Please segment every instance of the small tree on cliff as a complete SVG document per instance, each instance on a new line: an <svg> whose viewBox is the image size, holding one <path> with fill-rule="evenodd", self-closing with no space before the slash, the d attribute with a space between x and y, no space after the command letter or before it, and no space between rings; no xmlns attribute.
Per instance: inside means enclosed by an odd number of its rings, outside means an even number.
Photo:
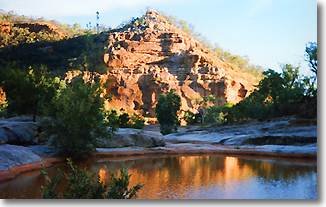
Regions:
<svg viewBox="0 0 326 207"><path fill-rule="evenodd" d="M181 102L181 98L177 95L175 94L174 90L170 90L166 95L161 94L160 96L155 110L158 121L160 124L160 129L162 134L168 134L177 131L177 126L179 125L179 121L177 116L177 112L180 110Z"/></svg>
<svg viewBox="0 0 326 207"><path fill-rule="evenodd" d="M53 99L49 113L52 119L44 122L44 127L47 134L53 137L52 143L62 154L77 158L81 158L88 155L91 152L95 150L97 138L106 137L109 135L107 131L107 123L104 116L103 107L104 99L100 96L101 92L99 84L93 83L85 83L81 77L78 77L73 79L71 83L64 89Z"/></svg>

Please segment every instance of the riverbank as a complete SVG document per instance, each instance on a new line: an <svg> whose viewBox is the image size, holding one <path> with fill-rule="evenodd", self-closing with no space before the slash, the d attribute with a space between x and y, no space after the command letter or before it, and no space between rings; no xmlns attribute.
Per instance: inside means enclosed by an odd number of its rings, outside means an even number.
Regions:
<svg viewBox="0 0 326 207"><path fill-rule="evenodd" d="M303 159L316 160L318 155L314 152L316 148L312 146L309 150L305 149L304 151L298 152L299 148L292 148L292 152L287 149L287 152L283 151L283 152L276 148L272 151L268 148L260 147L262 148L244 148L246 147L237 148L198 144L174 144L168 143L165 147L149 148L136 147L114 148L97 148L97 151L93 155L96 157L103 157L107 158L120 157L145 156L158 155L218 155L241 156L253 156L266 157L296 159ZM41 158L39 161L16 165L7 169L0 171L0 182L13 179L19 175L30 171L39 170L44 167L45 168L49 167L55 164L64 162L64 158L54 157L49 157L45 158Z"/></svg>
<svg viewBox="0 0 326 207"><path fill-rule="evenodd" d="M195 126L180 128L178 133L162 136L159 132L157 127L153 126L149 126L143 130L131 129L121 129L117 131L114 141L104 142L96 149L94 156L99 157L107 157L165 155L176 155L213 154L247 156L256 156L309 159L317 160L317 128L316 123L310 120L299 120L293 117L287 117L261 122L252 122L248 123L214 127L205 127ZM46 145L33 145L21 146L5 143L0 146L0 182L6 180L14 178L18 175L25 172L42 169L42 166L47 167L64 160L57 157L54 149ZM19 127L20 133L15 133L15 127L11 127L11 134L20 134L20 140L23 140L22 135L26 134L30 137L30 133L25 133L23 129L30 130L28 127ZM17 123L10 121L10 126L15 126ZM19 120L19 126L24 126L22 120ZM114 148L109 148L109 146L114 144ZM32 124L28 121L28 125ZM15 140L11 138L9 140Z"/></svg>

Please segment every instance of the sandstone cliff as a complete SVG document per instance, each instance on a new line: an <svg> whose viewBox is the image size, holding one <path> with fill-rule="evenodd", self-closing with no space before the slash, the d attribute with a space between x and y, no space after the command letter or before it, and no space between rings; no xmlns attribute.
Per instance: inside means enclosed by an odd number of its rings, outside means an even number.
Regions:
<svg viewBox="0 0 326 207"><path fill-rule="evenodd" d="M211 95L215 96L221 105L227 102L237 103L249 94L253 89L254 85L258 82L257 78L248 73L245 73L235 66L227 63L215 57L210 50L206 48L198 41L185 32L170 23L168 19L155 11L148 11L143 17L134 19L128 24L118 30L109 34L107 51L104 55L104 60L108 68L108 73L102 76L103 80L107 83L107 92L112 95L112 99L107 106L118 109L122 108L127 111L140 113L146 116L154 116L154 109L160 94L173 88L181 97L182 103L182 110L186 110L197 111L199 106L198 102L205 96Z"/></svg>

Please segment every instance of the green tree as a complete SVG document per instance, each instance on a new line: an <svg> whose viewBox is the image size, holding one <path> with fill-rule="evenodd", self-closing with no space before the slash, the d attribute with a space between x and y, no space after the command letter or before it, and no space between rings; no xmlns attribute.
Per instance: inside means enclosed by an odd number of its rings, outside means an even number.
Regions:
<svg viewBox="0 0 326 207"><path fill-rule="evenodd" d="M70 156L74 158L83 158L95 150L97 138L104 138L109 136L107 128L108 124L105 119L104 108L104 100L101 96L101 90L98 83L90 82L85 83L81 77L76 77L53 99L50 105L49 114L51 119L44 121L43 125L47 135L52 137L52 143L62 154Z"/></svg>
<svg viewBox="0 0 326 207"><path fill-rule="evenodd" d="M306 55L306 60L308 61L311 71L317 76L318 61L317 44L316 42L311 42L306 46L305 53L306 51L305 57Z"/></svg>
<svg viewBox="0 0 326 207"><path fill-rule="evenodd" d="M177 113L180 109L181 105L181 97L176 94L175 94L174 90L170 90L166 95L161 94L159 97L157 105L155 110L158 121L160 124L161 133L164 134L168 134L177 131L177 127L179 124Z"/></svg>
<svg viewBox="0 0 326 207"><path fill-rule="evenodd" d="M8 114L22 114L33 115L34 122L37 115L43 114L43 106L50 102L51 100L56 94L61 84L61 82L59 78L51 76L45 67L42 67L38 69L34 69L30 67L25 71L17 69L8 69L0 71L0 85L2 85L6 94L8 102Z"/></svg>

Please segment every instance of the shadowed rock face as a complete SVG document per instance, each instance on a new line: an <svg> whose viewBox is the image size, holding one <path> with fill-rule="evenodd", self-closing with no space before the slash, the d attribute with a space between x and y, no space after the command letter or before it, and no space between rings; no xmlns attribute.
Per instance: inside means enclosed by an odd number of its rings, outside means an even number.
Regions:
<svg viewBox="0 0 326 207"><path fill-rule="evenodd" d="M104 56L104 60L109 69L107 74L102 77L107 86L107 92L113 96L109 106L118 109L123 108L128 112L136 112L148 116L154 116L154 109L158 99L159 94L167 91L173 88L181 97L182 103L181 110L189 110L196 112L198 108L198 101L204 96L213 95L218 98L220 104L227 102L237 103L249 94L253 89L253 85L257 83L257 79L250 74L241 72L234 66L224 62L216 57L199 42L186 33L169 23L167 19L159 14L155 11L149 11L143 17L136 19L124 27L110 34L108 38L108 48Z"/></svg>

